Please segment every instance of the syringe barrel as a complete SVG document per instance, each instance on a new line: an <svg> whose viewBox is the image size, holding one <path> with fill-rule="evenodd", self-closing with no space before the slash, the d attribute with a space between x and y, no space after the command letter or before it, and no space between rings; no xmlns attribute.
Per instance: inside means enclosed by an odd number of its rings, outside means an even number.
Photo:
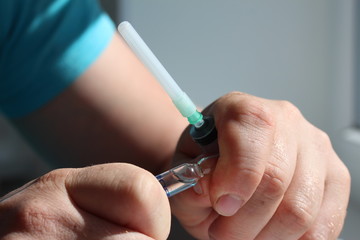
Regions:
<svg viewBox="0 0 360 240"><path fill-rule="evenodd" d="M132 50L141 61L151 72L157 79L172 99L177 99L182 92L180 88L171 76L163 66L147 45L136 31L129 22L125 21L118 26L118 30L126 42Z"/></svg>
<svg viewBox="0 0 360 240"><path fill-rule="evenodd" d="M148 69L155 77L159 82L170 97L177 108L184 117L188 118L190 123L192 124L202 119L202 115L198 113L195 105L187 95L181 89L150 49L140 36L132 26L129 22L125 21L118 25L118 30L121 35L125 41L131 49L139 59Z"/></svg>

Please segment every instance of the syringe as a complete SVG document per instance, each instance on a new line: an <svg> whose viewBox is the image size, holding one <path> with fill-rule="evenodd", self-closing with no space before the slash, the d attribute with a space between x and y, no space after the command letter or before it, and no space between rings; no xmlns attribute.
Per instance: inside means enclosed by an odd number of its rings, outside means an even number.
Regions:
<svg viewBox="0 0 360 240"><path fill-rule="evenodd" d="M213 154L218 154L217 135L217 131L215 127L214 119L211 117L204 117L201 113L197 111L195 104L191 100L185 92L183 92L171 76L152 52L129 22L126 21L119 24L118 29L119 32L127 44L139 59L156 78L170 97L176 107L183 116L187 118L189 123L192 124L190 130L190 134L195 142L202 146L205 152ZM194 164L183 164L159 175L157 177L167 193L169 197L177 193L187 189L195 185L199 179L204 175L198 165Z"/></svg>
<svg viewBox="0 0 360 240"><path fill-rule="evenodd" d="M215 123L213 118L209 116L205 117L197 111L195 104L191 100L186 93L182 91L175 81L156 57L129 22L125 21L118 25L119 32L125 41L139 59L150 71L157 79L166 91L181 114L188 119L188 122L192 125L190 129L190 134L195 142L202 146L205 152L210 153L218 153L217 138L217 131L215 127Z"/></svg>
<svg viewBox="0 0 360 240"><path fill-rule="evenodd" d="M171 169L163 173L156 176L158 180L163 187L168 197L171 197L178 193L179 193L191 187L195 186L202 177L207 174L212 170L208 167L204 167L203 163L207 160L217 158L219 155L211 155L213 156L208 156L201 158L198 162L194 163L185 163Z"/></svg>

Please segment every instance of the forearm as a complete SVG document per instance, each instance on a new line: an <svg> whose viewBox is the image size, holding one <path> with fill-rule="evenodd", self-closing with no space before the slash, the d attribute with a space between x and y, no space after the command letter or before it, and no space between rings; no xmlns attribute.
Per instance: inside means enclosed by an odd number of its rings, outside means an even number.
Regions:
<svg viewBox="0 0 360 240"><path fill-rule="evenodd" d="M187 123L176 110L171 101L156 81L131 52L119 36L115 35L111 43L98 60L70 87L55 99L39 110L21 119L13 120L15 124L32 144L48 158L60 161L62 166L69 166L73 167L99 163L119 161L133 163L154 172L166 167L171 158L180 135Z"/></svg>

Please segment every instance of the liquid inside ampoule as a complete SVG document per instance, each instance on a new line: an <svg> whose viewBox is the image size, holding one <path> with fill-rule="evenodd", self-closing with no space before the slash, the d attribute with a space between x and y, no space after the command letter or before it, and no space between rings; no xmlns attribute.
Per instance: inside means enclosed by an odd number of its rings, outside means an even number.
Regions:
<svg viewBox="0 0 360 240"><path fill-rule="evenodd" d="M196 185L200 178L202 178L205 174L209 174L214 166L215 162L218 158L218 154L214 155L208 156L199 156L197 163L186 163L173 168L163 173L156 176L156 177L161 184L165 191L168 197L170 197L176 194Z"/></svg>
<svg viewBox="0 0 360 240"><path fill-rule="evenodd" d="M202 176L203 178L203 174L198 164L193 164L185 163L161 174L156 176L166 192L167 196L170 197L191 187L195 185Z"/></svg>

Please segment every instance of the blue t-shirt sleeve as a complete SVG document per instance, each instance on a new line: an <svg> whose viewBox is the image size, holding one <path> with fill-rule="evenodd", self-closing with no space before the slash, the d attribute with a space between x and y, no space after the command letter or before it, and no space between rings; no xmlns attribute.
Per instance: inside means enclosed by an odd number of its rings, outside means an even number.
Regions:
<svg viewBox="0 0 360 240"><path fill-rule="evenodd" d="M114 33L115 29L111 20L101 9L95 0L2 0L0 4L0 107L2 112L9 117L21 117L41 107L60 93L81 75L99 56L109 43Z"/></svg>

